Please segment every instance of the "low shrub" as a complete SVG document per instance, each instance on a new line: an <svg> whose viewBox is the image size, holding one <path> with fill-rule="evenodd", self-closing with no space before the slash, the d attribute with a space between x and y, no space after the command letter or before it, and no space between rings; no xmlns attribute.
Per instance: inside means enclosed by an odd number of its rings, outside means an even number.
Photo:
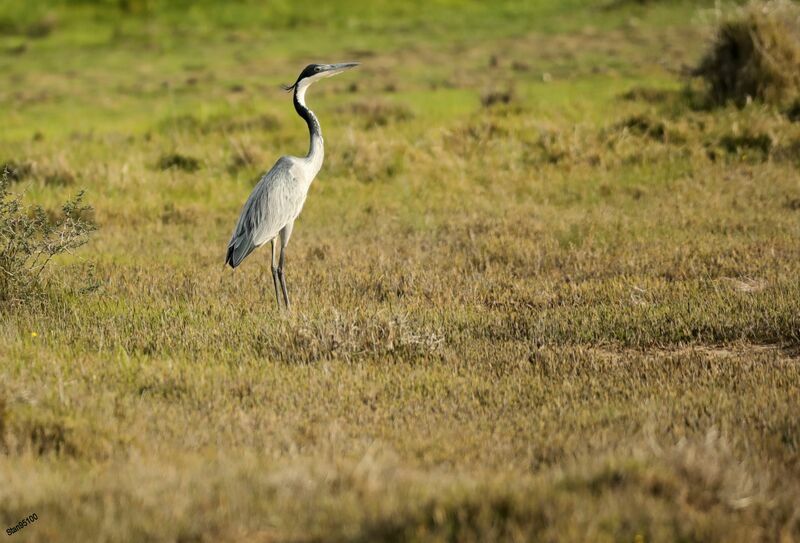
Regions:
<svg viewBox="0 0 800 543"><path fill-rule="evenodd" d="M41 207L23 204L20 196L9 191L13 178L5 171L0 173L0 295L1 309L29 301L39 291L44 281L42 273L54 256L70 251L86 243L89 235L95 228L90 218L91 208L82 204L83 192L79 193L63 205L60 213L49 212Z"/></svg>

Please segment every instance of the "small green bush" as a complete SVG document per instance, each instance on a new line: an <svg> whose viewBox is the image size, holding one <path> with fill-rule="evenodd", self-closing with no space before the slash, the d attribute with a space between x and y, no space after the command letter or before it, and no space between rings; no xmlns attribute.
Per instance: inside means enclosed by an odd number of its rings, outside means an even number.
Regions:
<svg viewBox="0 0 800 543"><path fill-rule="evenodd" d="M23 204L20 196L9 191L13 179L6 169L0 172L0 303L0 309L28 301L38 292L43 284L43 272L54 256L70 251L87 243L89 234L96 228L90 219L91 208L82 204L83 192L79 193L63 205L60 213L49 212L39 206Z"/></svg>

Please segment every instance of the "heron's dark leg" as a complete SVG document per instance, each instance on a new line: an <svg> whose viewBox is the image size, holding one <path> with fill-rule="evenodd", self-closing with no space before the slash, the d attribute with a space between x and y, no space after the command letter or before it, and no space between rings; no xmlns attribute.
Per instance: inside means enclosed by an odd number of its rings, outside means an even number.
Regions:
<svg viewBox="0 0 800 543"><path fill-rule="evenodd" d="M285 246L281 248L279 260L279 264L277 270L278 278L280 282L283 294L284 301L286 309L289 310L290 306L284 271L284 264Z"/></svg>
<svg viewBox="0 0 800 543"><path fill-rule="evenodd" d="M271 269L277 303L279 310L281 306L281 302L279 288L279 284L278 269L276 265L276 253L275 249L276 241L274 238L271 242Z"/></svg>
<svg viewBox="0 0 800 543"><path fill-rule="evenodd" d="M293 223L289 223L282 229L280 233L281 249L277 271L283 293L283 297L286 309L290 310L290 303L285 278L284 269L286 248L292 229Z"/></svg>

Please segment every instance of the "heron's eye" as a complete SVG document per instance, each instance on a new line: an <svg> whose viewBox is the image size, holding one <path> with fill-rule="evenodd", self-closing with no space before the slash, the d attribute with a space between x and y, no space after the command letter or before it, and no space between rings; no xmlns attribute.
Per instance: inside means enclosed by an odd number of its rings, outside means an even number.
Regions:
<svg viewBox="0 0 800 543"><path fill-rule="evenodd" d="M321 71L321 67L318 66L314 68L315 72L317 72Z"/></svg>

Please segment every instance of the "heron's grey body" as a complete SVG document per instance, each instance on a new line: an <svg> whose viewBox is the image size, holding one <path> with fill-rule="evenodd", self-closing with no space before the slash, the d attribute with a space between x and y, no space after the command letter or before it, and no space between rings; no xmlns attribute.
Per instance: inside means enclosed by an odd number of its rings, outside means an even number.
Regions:
<svg viewBox="0 0 800 543"><path fill-rule="evenodd" d="M265 174L256 186L245 204L229 244L228 263L234 268L256 248L274 239L280 234L282 247L287 245L293 223L302 210L311 182L319 171L322 157L314 161L304 158L285 156L280 158L270 171Z"/></svg>
<svg viewBox="0 0 800 543"><path fill-rule="evenodd" d="M292 232L294 222L301 212L311 184L322 166L324 155L324 143L319 123L315 115L305 106L305 92L311 84L322 78L332 76L356 65L355 64L309 65L290 89L294 89L293 100L296 111L308 124L310 136L310 146L308 154L304 157L284 156L261 178L244 205L228 246L226 262L234 269L254 250L268 242L272 242L272 273L277 300L280 306L280 287L285 305L289 308L289 300L283 271L285 250ZM275 239L280 240L280 258L276 264Z"/></svg>

